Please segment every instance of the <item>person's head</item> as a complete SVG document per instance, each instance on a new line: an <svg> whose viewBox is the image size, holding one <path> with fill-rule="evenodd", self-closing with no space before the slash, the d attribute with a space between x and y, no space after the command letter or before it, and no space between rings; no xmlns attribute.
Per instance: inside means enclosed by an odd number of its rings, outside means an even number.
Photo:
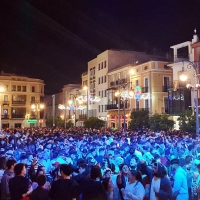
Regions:
<svg viewBox="0 0 200 200"><path fill-rule="evenodd" d="M136 168L137 167L137 163L135 158L131 158L130 163L130 167L132 168Z"/></svg>
<svg viewBox="0 0 200 200"><path fill-rule="evenodd" d="M91 178L92 180L101 179L102 179L102 176L100 167L96 166L93 166L91 169L91 174L90 172Z"/></svg>
<svg viewBox="0 0 200 200"><path fill-rule="evenodd" d="M45 167L43 166L38 166L37 173L36 172L36 177L40 175L44 175L45 173Z"/></svg>
<svg viewBox="0 0 200 200"><path fill-rule="evenodd" d="M43 187L46 182L46 176L44 175L40 175L36 178L36 182L38 183L38 186L42 187L42 185Z"/></svg>
<svg viewBox="0 0 200 200"><path fill-rule="evenodd" d="M128 178L130 182L134 182L137 181L141 182L142 180L142 175L140 171L134 170L130 170L128 174Z"/></svg>
<svg viewBox="0 0 200 200"><path fill-rule="evenodd" d="M15 171L16 176L20 176L18 175L24 176L26 173L26 168L24 163L20 163L16 164L14 168L14 173Z"/></svg>
<svg viewBox="0 0 200 200"><path fill-rule="evenodd" d="M112 172L111 169L107 168L109 169L106 169L104 173L104 177L107 178L111 177Z"/></svg>
<svg viewBox="0 0 200 200"><path fill-rule="evenodd" d="M170 161L171 167L172 170L176 171L176 170L179 166L179 159L175 158Z"/></svg>
<svg viewBox="0 0 200 200"><path fill-rule="evenodd" d="M6 157L0 157L0 169L6 170L4 169L6 169L6 165L7 159Z"/></svg>
<svg viewBox="0 0 200 200"><path fill-rule="evenodd" d="M64 176L70 176L70 175L72 172L72 166L69 164L61 164L60 169L61 174L62 178Z"/></svg>
<svg viewBox="0 0 200 200"><path fill-rule="evenodd" d="M120 166L120 170L122 171L122 174L127 175L129 172L129 166L125 164L124 164Z"/></svg>
<svg viewBox="0 0 200 200"><path fill-rule="evenodd" d="M88 169L88 165L85 163L81 163L83 164L79 164L79 173L81 174L87 170Z"/></svg>
<svg viewBox="0 0 200 200"><path fill-rule="evenodd" d="M11 159L6 162L6 166L8 170L12 170L10 169L14 170L14 167L16 164L17 163L15 159Z"/></svg>

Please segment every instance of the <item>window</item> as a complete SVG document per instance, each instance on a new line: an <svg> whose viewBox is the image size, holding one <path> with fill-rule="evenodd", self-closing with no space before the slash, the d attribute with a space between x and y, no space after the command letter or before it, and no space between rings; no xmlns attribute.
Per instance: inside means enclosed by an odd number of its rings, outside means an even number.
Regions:
<svg viewBox="0 0 200 200"><path fill-rule="evenodd" d="M147 99L145 99L145 108L149 108L149 100Z"/></svg>
<svg viewBox="0 0 200 200"><path fill-rule="evenodd" d="M101 106L99 104L98 109L99 107L99 112L101 112Z"/></svg>
<svg viewBox="0 0 200 200"><path fill-rule="evenodd" d="M13 103L26 104L26 95L13 95L12 97L12 101Z"/></svg>
<svg viewBox="0 0 200 200"><path fill-rule="evenodd" d="M32 86L32 92L35 92L35 88L36 87Z"/></svg>
<svg viewBox="0 0 200 200"><path fill-rule="evenodd" d="M107 91L105 89L104 94L104 96L107 97Z"/></svg>
<svg viewBox="0 0 200 200"><path fill-rule="evenodd" d="M100 84L100 76L99 79L98 84Z"/></svg>
<svg viewBox="0 0 200 200"><path fill-rule="evenodd" d="M31 98L31 103L35 103L35 97L33 95Z"/></svg>
<svg viewBox="0 0 200 200"><path fill-rule="evenodd" d="M98 69L99 71L100 69L100 64L99 62Z"/></svg>
<svg viewBox="0 0 200 200"><path fill-rule="evenodd" d="M21 91L21 86L17 86L17 91Z"/></svg>
<svg viewBox="0 0 200 200"><path fill-rule="evenodd" d="M99 96L101 96L101 92L99 90Z"/></svg>
<svg viewBox="0 0 200 200"><path fill-rule="evenodd" d="M104 107L102 104L101 108L102 106L102 112L104 112L103 106Z"/></svg>
<svg viewBox="0 0 200 200"><path fill-rule="evenodd" d="M106 82L106 74L104 77L104 82Z"/></svg>
<svg viewBox="0 0 200 200"><path fill-rule="evenodd" d="M138 86L139 85L139 81L137 80L135 80L135 85Z"/></svg>
<svg viewBox="0 0 200 200"><path fill-rule="evenodd" d="M104 68L106 68L106 61L104 61Z"/></svg>
<svg viewBox="0 0 200 200"><path fill-rule="evenodd" d="M4 95L4 101L7 102L8 100L8 95Z"/></svg>
<svg viewBox="0 0 200 200"><path fill-rule="evenodd" d="M136 109L138 110L140 107L139 102L140 101L136 100Z"/></svg>
<svg viewBox="0 0 200 200"><path fill-rule="evenodd" d="M22 91L25 92L26 92L26 86L22 86Z"/></svg>
<svg viewBox="0 0 200 200"><path fill-rule="evenodd" d="M147 70L148 68L148 66L146 66L145 65L144 70Z"/></svg>
<svg viewBox="0 0 200 200"><path fill-rule="evenodd" d="M95 76L95 67L93 67L93 76Z"/></svg>
<svg viewBox="0 0 200 200"><path fill-rule="evenodd" d="M145 87L148 87L148 78L146 78L145 77L144 82Z"/></svg>
<svg viewBox="0 0 200 200"><path fill-rule="evenodd" d="M101 83L103 83L103 75L101 78Z"/></svg>
<svg viewBox="0 0 200 200"><path fill-rule="evenodd" d="M103 61L101 64L101 69L103 69Z"/></svg>
<svg viewBox="0 0 200 200"><path fill-rule="evenodd" d="M12 85L12 91L16 91L16 85Z"/></svg>
<svg viewBox="0 0 200 200"><path fill-rule="evenodd" d="M104 95L103 94L103 89L102 92L102 99Z"/></svg>

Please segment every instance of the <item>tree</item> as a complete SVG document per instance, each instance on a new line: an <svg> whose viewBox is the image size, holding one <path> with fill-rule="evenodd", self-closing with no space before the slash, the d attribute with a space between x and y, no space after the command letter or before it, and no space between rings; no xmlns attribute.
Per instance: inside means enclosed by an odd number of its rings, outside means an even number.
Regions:
<svg viewBox="0 0 200 200"><path fill-rule="evenodd" d="M179 129L184 132L191 132L195 133L196 131L196 119L194 114L192 110L185 110L185 112L181 113L178 119L177 119L179 122Z"/></svg>
<svg viewBox="0 0 200 200"><path fill-rule="evenodd" d="M129 124L129 128L132 129L142 128L144 127L148 128L149 126L149 110L143 109L142 109L135 111L131 112L131 117L130 115L131 120Z"/></svg>
<svg viewBox="0 0 200 200"><path fill-rule="evenodd" d="M175 122L172 120L170 120L168 115L164 114L159 114L155 113L155 114L149 117L149 119L150 129L156 131L158 130L162 130L166 131L173 128Z"/></svg>
<svg viewBox="0 0 200 200"><path fill-rule="evenodd" d="M105 122L104 121L99 119L100 118L94 117L90 117L90 118L84 121L84 126L87 128L98 129L104 126L105 126Z"/></svg>
<svg viewBox="0 0 200 200"><path fill-rule="evenodd" d="M65 123L64 119L60 118L62 117L57 116L56 118L55 116L54 122L56 127L60 127L64 128ZM47 118L46 121L46 126L51 127L53 126L53 117L51 116ZM73 126L73 123L70 121L69 120L66 124L66 128L69 128Z"/></svg>

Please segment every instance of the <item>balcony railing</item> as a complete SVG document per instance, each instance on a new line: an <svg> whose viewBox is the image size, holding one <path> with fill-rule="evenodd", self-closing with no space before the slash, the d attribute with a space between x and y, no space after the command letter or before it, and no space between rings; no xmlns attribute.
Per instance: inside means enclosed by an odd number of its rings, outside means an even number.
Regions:
<svg viewBox="0 0 200 200"><path fill-rule="evenodd" d="M130 109L134 112L135 111L148 110L150 109L148 108L132 108L134 109Z"/></svg>
<svg viewBox="0 0 200 200"><path fill-rule="evenodd" d="M37 115L30 115L29 119L37 119Z"/></svg>
<svg viewBox="0 0 200 200"><path fill-rule="evenodd" d="M25 105L26 103L26 101L12 101L12 104L21 105Z"/></svg>
<svg viewBox="0 0 200 200"><path fill-rule="evenodd" d="M189 56L186 54L179 54L176 56L174 56L174 63L186 61L189 61Z"/></svg>
<svg viewBox="0 0 200 200"><path fill-rule="evenodd" d="M9 119L9 115L1 115L1 119L4 120Z"/></svg>
<svg viewBox="0 0 200 200"><path fill-rule="evenodd" d="M105 107L106 110L109 110L118 109L118 104L107 104ZM125 109L129 108L129 103L126 103L125 105ZM123 109L124 108L124 104L120 104L120 109Z"/></svg>
<svg viewBox="0 0 200 200"><path fill-rule="evenodd" d="M14 114L10 117L15 118L25 118L25 114L20 114L14 115Z"/></svg>
<svg viewBox="0 0 200 200"><path fill-rule="evenodd" d="M79 116L79 120L83 120L87 119L87 114L80 114Z"/></svg>
<svg viewBox="0 0 200 200"><path fill-rule="evenodd" d="M148 93L148 88L150 87L142 87L142 93Z"/></svg>
<svg viewBox="0 0 200 200"><path fill-rule="evenodd" d="M9 105L9 101L4 101L3 100L2 105Z"/></svg>

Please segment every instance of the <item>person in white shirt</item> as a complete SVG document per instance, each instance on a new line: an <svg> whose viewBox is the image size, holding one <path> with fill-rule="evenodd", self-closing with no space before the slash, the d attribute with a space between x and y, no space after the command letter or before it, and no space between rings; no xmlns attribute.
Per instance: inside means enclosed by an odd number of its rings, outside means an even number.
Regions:
<svg viewBox="0 0 200 200"><path fill-rule="evenodd" d="M127 184L126 185L125 189L122 188L121 190L123 195L123 199L126 200L143 200L145 196L145 191L144 187L141 182L142 180L142 176L141 172L135 170L131 170L128 175L128 180L129 180Z"/></svg>

